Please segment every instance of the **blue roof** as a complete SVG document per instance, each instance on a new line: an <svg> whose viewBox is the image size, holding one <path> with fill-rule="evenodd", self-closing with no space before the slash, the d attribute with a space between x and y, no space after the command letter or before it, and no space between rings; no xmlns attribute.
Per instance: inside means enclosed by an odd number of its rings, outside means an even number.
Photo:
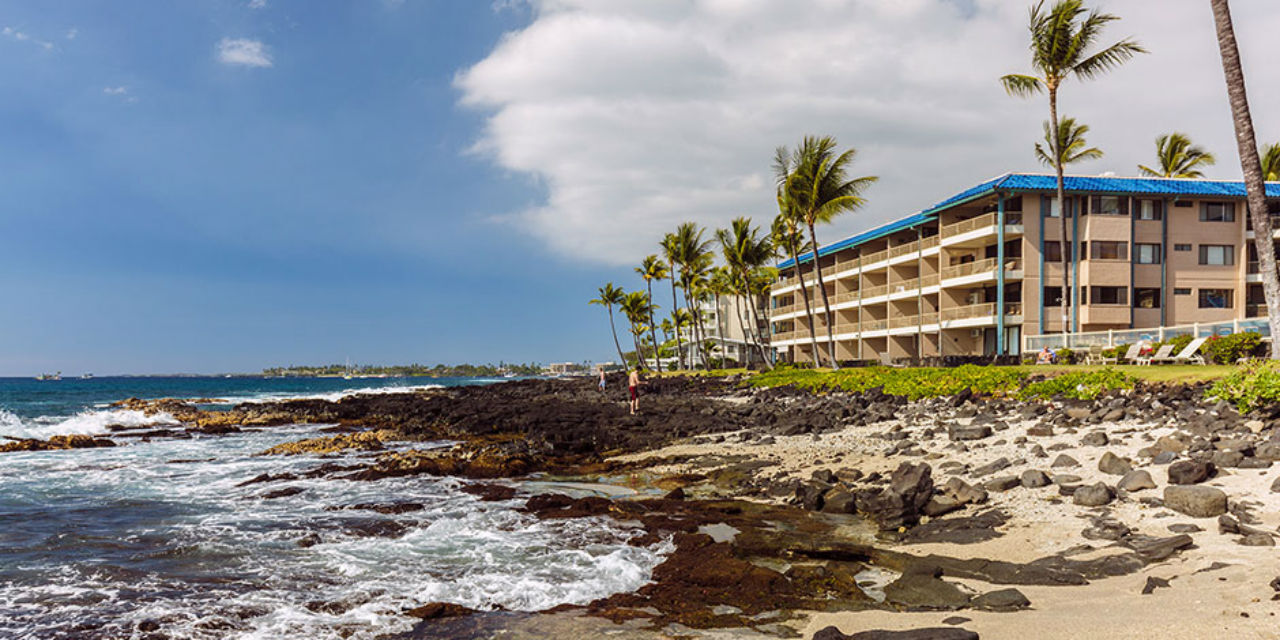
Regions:
<svg viewBox="0 0 1280 640"><path fill-rule="evenodd" d="M819 255L823 256L882 237L901 230L914 227L937 217L939 212L975 199L1001 192L1056 192L1056 176L1047 174L1023 174L1011 173L1002 175L964 190L918 213L859 234L819 249ZM1064 176L1064 190L1070 193L1138 194L1172 196L1196 196L1245 198L1247 194L1243 181L1230 181L1141 177L1075 176ZM1268 182L1265 187L1268 198L1280 198L1280 182ZM793 266L793 261L789 259L779 264L779 269ZM802 264L812 257L812 253L799 259Z"/></svg>

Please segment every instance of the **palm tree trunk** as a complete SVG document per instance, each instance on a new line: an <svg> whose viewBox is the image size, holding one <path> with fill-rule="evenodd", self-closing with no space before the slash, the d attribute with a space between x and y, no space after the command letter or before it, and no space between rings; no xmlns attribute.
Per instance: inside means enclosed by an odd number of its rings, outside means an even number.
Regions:
<svg viewBox="0 0 1280 640"><path fill-rule="evenodd" d="M615 323L611 305L607 305L607 307L613 339L615 343L615 347L618 353L620 359L619 360L620 363L625 369L626 365L626 361L619 343L616 332L616 325Z"/></svg>
<svg viewBox="0 0 1280 640"><path fill-rule="evenodd" d="M653 341L654 357L654 371L661 371L661 366L659 356L659 346L656 337L656 331L657 329L654 314L654 310L652 288L652 279L646 278L646 283L650 304L649 312L651 340Z"/></svg>
<svg viewBox="0 0 1280 640"><path fill-rule="evenodd" d="M1276 344L1280 335L1280 286L1272 235L1272 227L1266 204L1265 183L1258 151L1234 29L1227 0L1211 0L1226 83L1233 116L1238 148L1248 199L1248 214L1252 221L1263 289L1269 316L1270 333L1273 338L1270 355L1272 360L1280 360L1280 347Z"/></svg>
<svg viewBox="0 0 1280 640"><path fill-rule="evenodd" d="M814 367L818 367L819 349L816 336L815 323L815 319L807 286L803 278L803 273L797 252L793 250L791 256L796 269L796 273L805 307L806 315L808 320L809 330L812 346L812 355Z"/></svg>
<svg viewBox="0 0 1280 640"><path fill-rule="evenodd" d="M721 368L724 368L724 364L726 355L724 331L722 319L722 315L720 312L720 295L718 291L714 294L714 299L716 314L717 331L721 357Z"/></svg>
<svg viewBox="0 0 1280 640"><path fill-rule="evenodd" d="M742 306L742 300L743 296L741 292L734 291L734 309L736 318L738 319L743 330L744 340L750 343L754 341L753 335L749 329L744 316ZM746 349L746 360L743 364L749 367L750 362L750 351Z"/></svg>
<svg viewBox="0 0 1280 640"><path fill-rule="evenodd" d="M832 370L838 370L839 366L835 357L835 345L833 327L833 319L828 297L819 264L818 247L814 225L810 224L808 228L810 232L810 240L812 245L813 265L814 270L822 297L825 312L828 343L828 356Z"/></svg>
<svg viewBox="0 0 1280 640"><path fill-rule="evenodd" d="M676 273L674 260L671 263L671 285L673 305L673 321L675 325L674 331L677 344L677 370L684 368L683 354L680 333L678 314L679 308L676 293Z"/></svg>
<svg viewBox="0 0 1280 640"><path fill-rule="evenodd" d="M1057 148L1060 144L1057 110L1057 87L1049 87L1051 137L1054 147L1052 151L1055 162L1056 178L1056 198L1058 206L1061 234L1060 247L1063 269L1063 283L1061 301L1061 314L1064 349L1067 345L1067 335L1073 328L1070 324L1070 305L1077 303L1071 291L1071 266L1077 258L1074 254L1074 243L1069 239L1067 219L1065 207L1064 170L1061 150ZM1073 211L1073 216L1080 213ZM1003 309L996 312L1003 313Z"/></svg>

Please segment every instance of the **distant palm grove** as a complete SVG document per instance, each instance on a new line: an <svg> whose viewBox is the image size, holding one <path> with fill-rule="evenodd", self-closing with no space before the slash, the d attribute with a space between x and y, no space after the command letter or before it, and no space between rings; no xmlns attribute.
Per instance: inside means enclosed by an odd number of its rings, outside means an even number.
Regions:
<svg viewBox="0 0 1280 640"><path fill-rule="evenodd" d="M815 363L838 369L831 304L819 263L817 229L843 213L857 211L866 204L863 194L877 177L851 177L855 149L840 150L831 136L806 136L795 148L779 147L773 160L777 212L765 231L749 217L739 217L711 233L694 222L684 222L657 242L659 251L644 258L636 270L644 285L631 292L607 282L590 302L606 309L619 361L648 370L712 368L727 366L772 366L767 302L778 269L769 266L780 259L794 262ZM1082 0L1039 1L1030 7L1028 24L1031 73L1007 74L998 80L1008 94L1021 97L1048 94L1048 118L1043 124L1043 138L1033 145L1034 157L1057 175L1055 210L1064 211L1064 173L1067 165L1104 156L1102 150L1087 143L1090 126L1058 113L1058 96L1066 80L1095 80L1148 50L1131 37L1099 48L1103 28L1120 18L1085 6ZM1227 0L1211 0L1246 190L1272 335L1280 335L1280 289L1263 182L1280 180L1280 143L1259 149L1255 140ZM1172 131L1156 136L1153 163L1136 166L1139 175L1164 178L1203 179L1203 169L1217 163L1214 154L1193 142L1187 133ZM728 359L721 301L727 299L743 332L736 362ZM1068 215L1056 216L1061 226L1059 255L1068 255ZM1068 295L1061 296L1062 326L1067 326L1073 302ZM618 338L615 309L626 322L627 344ZM670 281L670 305L664 308L666 292L653 290L661 281ZM1062 292L1071 290L1071 270L1062 269ZM708 303L714 303L714 325L708 324ZM821 336L815 326L826 326ZM1274 344L1272 358L1280 356Z"/></svg>

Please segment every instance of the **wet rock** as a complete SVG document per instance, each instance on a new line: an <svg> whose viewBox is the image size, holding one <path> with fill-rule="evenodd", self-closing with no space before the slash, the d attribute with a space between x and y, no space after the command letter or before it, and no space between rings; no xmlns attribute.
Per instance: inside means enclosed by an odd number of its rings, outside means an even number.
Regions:
<svg viewBox="0 0 1280 640"><path fill-rule="evenodd" d="M976 609L991 611L1006 612L1029 608L1032 604L1021 592L1013 588L1009 588L985 593L973 598L971 606Z"/></svg>
<svg viewBox="0 0 1280 640"><path fill-rule="evenodd" d="M1074 504L1081 506L1091 507L1102 506L1110 503L1114 498L1114 494L1111 489L1104 483L1099 482L1093 485L1082 486L1075 490L1072 495Z"/></svg>
<svg viewBox="0 0 1280 640"><path fill-rule="evenodd" d="M372 432L363 432L352 434L341 434L333 436L307 439L299 441L280 444L266 450L260 455L280 455L325 454L352 450L365 451L374 451L383 449L383 443L378 433Z"/></svg>
<svg viewBox="0 0 1280 640"><path fill-rule="evenodd" d="M516 488L510 486L488 483L467 484L460 488L462 492L477 496L484 502L501 501L512 499L516 494ZM680 491L683 495L683 490L677 487L673 492Z"/></svg>
<svg viewBox="0 0 1280 640"><path fill-rule="evenodd" d="M403 613L408 616L426 620L464 616L476 613L476 611L467 607L458 604L439 602L433 602L417 607L408 610Z"/></svg>
<svg viewBox="0 0 1280 640"><path fill-rule="evenodd" d="M1213 468L1211 464L1192 460L1181 460L1170 465L1167 470L1169 483L1176 485L1191 485L1199 483L1211 477Z"/></svg>
<svg viewBox="0 0 1280 640"><path fill-rule="evenodd" d="M1111 475L1124 475L1132 471L1132 465L1126 460L1107 450L1099 461L1098 468L1101 472Z"/></svg>
<svg viewBox="0 0 1280 640"><path fill-rule="evenodd" d="M1154 481L1149 472L1142 470L1134 470L1125 474L1118 484L1119 489L1130 492L1156 488Z"/></svg>
<svg viewBox="0 0 1280 640"><path fill-rule="evenodd" d="M1227 512L1227 495L1217 488L1197 485L1174 485L1166 487L1164 494L1164 502L1166 506L1173 510L1186 515L1199 518L1216 517Z"/></svg>
<svg viewBox="0 0 1280 640"><path fill-rule="evenodd" d="M1038 470L1028 470L1021 473L1020 480L1022 486L1028 488L1039 488L1049 485L1051 481L1047 474Z"/></svg>
<svg viewBox="0 0 1280 640"><path fill-rule="evenodd" d="M289 487L267 492L258 497L262 499L274 499L296 495L304 492L304 489L299 487Z"/></svg>
<svg viewBox="0 0 1280 640"><path fill-rule="evenodd" d="M1050 464L1051 468L1071 468L1078 467L1081 465L1077 460L1070 456L1065 454L1061 454Z"/></svg>

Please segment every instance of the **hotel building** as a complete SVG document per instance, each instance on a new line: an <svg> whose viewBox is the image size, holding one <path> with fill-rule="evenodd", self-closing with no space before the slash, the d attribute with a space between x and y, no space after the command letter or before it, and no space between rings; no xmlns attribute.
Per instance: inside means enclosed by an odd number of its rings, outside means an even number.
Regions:
<svg viewBox="0 0 1280 640"><path fill-rule="evenodd" d="M1069 333L1220 322L1266 315L1242 182L1180 179L1070 176L1065 178L1068 251L1060 250L1061 220L1055 201L1056 181L1052 175L1006 174L968 189L918 213L821 248L818 258L833 316L838 361L976 356L1019 355L1023 336L1059 333L1065 329L1060 310L1063 268L1071 271L1072 313L1065 324ZM772 344L781 361L812 362L813 354L795 263L789 260L779 265L779 277L771 293ZM825 354L827 326L810 254L801 257L800 270L811 296L820 348ZM1280 183L1267 183L1270 214L1280 216Z"/></svg>

